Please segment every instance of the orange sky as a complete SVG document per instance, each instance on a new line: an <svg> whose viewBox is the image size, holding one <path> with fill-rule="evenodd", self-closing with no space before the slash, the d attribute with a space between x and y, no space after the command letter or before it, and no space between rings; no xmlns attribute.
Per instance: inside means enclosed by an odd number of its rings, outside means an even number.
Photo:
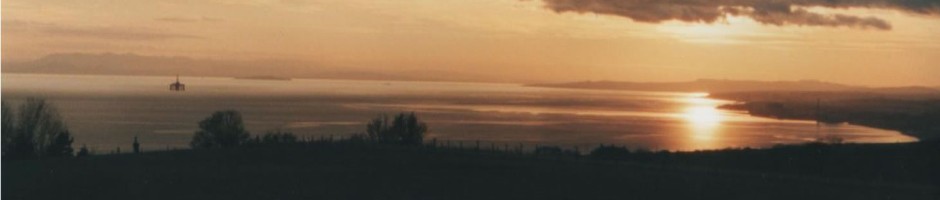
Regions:
<svg viewBox="0 0 940 200"><path fill-rule="evenodd" d="M932 14L914 14L889 8L857 9L801 8L826 15L838 14L877 18L890 23L890 29L838 27L793 24L780 26L763 24L746 16L726 16L712 23L675 21L638 22L628 17L594 12L557 12L546 8L546 1L486 0L214 0L199 1L167 0L140 1L125 0L7 0L2 2L2 60L32 60L51 53L83 52L88 53L132 53L144 55L177 56L230 60L247 59L270 59L293 60L331 66L382 71L435 69L524 81L620 80L627 81L683 81L701 78L772 80L816 79L843 83L876 86L913 85L940 85L940 16Z"/></svg>

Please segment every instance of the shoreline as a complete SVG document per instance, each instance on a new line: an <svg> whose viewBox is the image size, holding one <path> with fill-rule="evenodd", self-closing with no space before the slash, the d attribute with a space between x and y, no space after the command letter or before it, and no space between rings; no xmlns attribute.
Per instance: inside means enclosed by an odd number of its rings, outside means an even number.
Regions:
<svg viewBox="0 0 940 200"><path fill-rule="evenodd" d="M736 103L720 105L719 109L738 111L747 111L749 116L786 120L797 120L818 121L829 124L843 123L871 128L893 131L915 138L919 141L940 139L940 124L936 123L940 118L940 95L930 93L918 94L911 94L869 91L771 91L754 91L710 93L707 97L713 99L731 101ZM526 86L534 87L586 90L635 91L653 91L641 89L605 88L598 88L558 85L530 84ZM664 92L677 92L675 91L660 91Z"/></svg>
<svg viewBox="0 0 940 200"><path fill-rule="evenodd" d="M837 124L844 123L852 125L860 126L885 130L896 131L901 134L915 138L919 141L938 139L940 136L927 130L918 130L915 125L904 126L909 123L904 119L889 118L885 119L873 120L867 119L868 116L861 115L855 112L837 113L824 113L817 117L815 110L807 109L806 107L774 109L768 109L768 107L785 104L784 103L761 101L743 101L735 99L718 99L735 101L735 104L731 104L719 105L719 109L738 111L745 111L751 116L775 119L788 120L802 120L818 122L826 124ZM863 114L866 111L856 111ZM873 115L881 115L879 114L870 114ZM787 102L793 104L793 102Z"/></svg>

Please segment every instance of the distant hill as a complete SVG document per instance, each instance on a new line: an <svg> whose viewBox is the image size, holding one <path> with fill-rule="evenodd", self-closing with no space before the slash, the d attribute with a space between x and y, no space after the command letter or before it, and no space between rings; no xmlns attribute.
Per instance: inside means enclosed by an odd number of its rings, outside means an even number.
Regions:
<svg viewBox="0 0 940 200"><path fill-rule="evenodd" d="M735 80L699 79L699 80L684 82L629 82L607 81L589 81L566 83L542 84L531 84L529 86L563 88L621 90L646 91L702 92L717 93L765 91L804 91L827 92L843 92L847 91L856 92L869 92L885 94L940 94L940 90L927 87L920 87L918 86L906 87L872 88L859 86L855 86L812 80L788 81L769 81Z"/></svg>
<svg viewBox="0 0 940 200"><path fill-rule="evenodd" d="M312 62L284 60L224 60L198 59L176 56L149 56L133 54L122 54L108 53L98 54L76 53L61 53L48 55L32 61L19 62L3 61L2 73L78 74L125 75L149 75L170 76L178 74L188 76L233 77L254 77L260 74L273 77L308 78L372 80L452 81L478 82L500 80L499 78L475 74L460 74L442 70L392 70L381 71L348 67L327 66Z"/></svg>

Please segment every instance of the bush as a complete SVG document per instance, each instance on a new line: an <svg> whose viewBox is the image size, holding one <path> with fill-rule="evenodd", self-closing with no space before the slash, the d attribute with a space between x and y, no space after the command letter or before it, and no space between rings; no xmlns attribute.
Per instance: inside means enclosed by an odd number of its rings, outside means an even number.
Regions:
<svg viewBox="0 0 940 200"><path fill-rule="evenodd" d="M80 149L76 155L76 157L82 157L89 156L90 154L90 153L86 146L83 145Z"/></svg>
<svg viewBox="0 0 940 200"><path fill-rule="evenodd" d="M249 140L250 134L245 130L242 118L239 112L232 110L228 110L224 111L217 111L207 118L199 122L200 130L195 133L190 144L194 149L205 148L226 148L238 146L245 143Z"/></svg>

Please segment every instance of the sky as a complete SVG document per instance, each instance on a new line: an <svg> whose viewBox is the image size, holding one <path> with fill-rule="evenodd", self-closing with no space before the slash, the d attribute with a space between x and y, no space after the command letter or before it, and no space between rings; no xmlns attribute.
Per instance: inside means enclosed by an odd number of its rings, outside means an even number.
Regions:
<svg viewBox="0 0 940 200"><path fill-rule="evenodd" d="M940 85L940 0L791 0L769 1L745 0L675 0L653 1L631 0L210 0L198 1L174 0L4 0L2 4L2 60L7 61L26 61L57 53L128 53L152 56L180 56L198 59L233 60L287 60L310 63L311 69L324 66L381 71L412 70L430 70L479 75L518 82L556 82L590 80L640 81L687 81L697 79L800 80L811 79L870 86Z"/></svg>

